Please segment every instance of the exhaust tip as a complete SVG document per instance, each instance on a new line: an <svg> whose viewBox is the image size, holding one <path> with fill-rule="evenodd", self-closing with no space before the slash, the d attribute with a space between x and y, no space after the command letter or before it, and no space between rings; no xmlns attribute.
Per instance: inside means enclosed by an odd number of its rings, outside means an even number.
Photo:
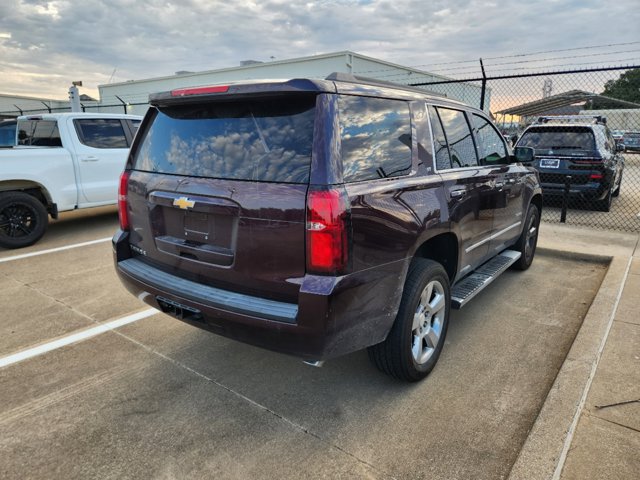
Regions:
<svg viewBox="0 0 640 480"><path fill-rule="evenodd" d="M323 366L324 362L325 361L318 361L306 360L302 362L308 365L319 368Z"/></svg>

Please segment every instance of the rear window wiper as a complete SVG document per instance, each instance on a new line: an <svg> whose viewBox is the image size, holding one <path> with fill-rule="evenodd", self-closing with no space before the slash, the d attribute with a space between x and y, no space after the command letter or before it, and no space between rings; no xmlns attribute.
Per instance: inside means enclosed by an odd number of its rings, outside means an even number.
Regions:
<svg viewBox="0 0 640 480"><path fill-rule="evenodd" d="M254 124L261 143L266 153L269 154L271 151L267 144L263 133L253 113L254 112L250 112Z"/></svg>

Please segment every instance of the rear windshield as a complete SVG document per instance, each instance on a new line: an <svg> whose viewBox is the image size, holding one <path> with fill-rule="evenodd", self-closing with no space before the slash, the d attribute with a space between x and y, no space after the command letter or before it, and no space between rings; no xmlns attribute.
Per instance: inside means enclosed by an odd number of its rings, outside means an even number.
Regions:
<svg viewBox="0 0 640 480"><path fill-rule="evenodd" d="M306 96L275 99L202 104L159 108L151 125L144 134L144 139L134 158L133 169L153 172L188 176L289 183L307 183L309 178L315 110L315 96Z"/></svg>
<svg viewBox="0 0 640 480"><path fill-rule="evenodd" d="M525 147L529 147L537 149L568 150L595 150L595 140L592 130L587 128L565 127L542 127L530 129L524 133L518 142L516 146Z"/></svg>

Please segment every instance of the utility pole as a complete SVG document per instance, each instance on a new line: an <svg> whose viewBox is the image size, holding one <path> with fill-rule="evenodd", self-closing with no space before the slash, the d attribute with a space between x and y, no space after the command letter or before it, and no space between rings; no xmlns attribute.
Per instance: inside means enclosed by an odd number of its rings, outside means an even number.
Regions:
<svg viewBox="0 0 640 480"><path fill-rule="evenodd" d="M69 97L71 109L71 112L81 112L82 110L80 102L80 97L79 92L77 87L82 85L82 81L74 81L69 89Z"/></svg>
<svg viewBox="0 0 640 480"><path fill-rule="evenodd" d="M545 79L543 86L543 98L547 98L550 97L552 92L553 88L552 80L548 78L549 79Z"/></svg>

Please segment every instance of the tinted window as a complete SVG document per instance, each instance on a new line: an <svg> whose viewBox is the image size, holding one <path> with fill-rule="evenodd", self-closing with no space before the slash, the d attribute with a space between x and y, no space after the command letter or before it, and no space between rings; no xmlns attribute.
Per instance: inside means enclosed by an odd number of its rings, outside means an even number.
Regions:
<svg viewBox="0 0 640 480"><path fill-rule="evenodd" d="M640 146L640 134L634 133L625 133L623 139L621 142L622 144L634 147Z"/></svg>
<svg viewBox="0 0 640 480"><path fill-rule="evenodd" d="M595 141L593 133L590 128L568 127L560 126L562 127L537 127L527 130L521 137L518 142L518 146L540 149L571 150L595 150Z"/></svg>
<svg viewBox="0 0 640 480"><path fill-rule="evenodd" d="M122 124L119 119L83 119L74 121L80 141L85 145L96 148L128 148L128 145Z"/></svg>
<svg viewBox="0 0 640 480"><path fill-rule="evenodd" d="M308 181L312 148L315 110L315 97L302 97L273 100L188 105L158 109L149 129L144 134L144 140L135 155L134 168L141 170L172 174L230 179L268 181L292 183L304 183Z"/></svg>
<svg viewBox="0 0 640 480"><path fill-rule="evenodd" d="M5 123L0 123L0 146L11 146L15 145L16 129L16 122L7 122Z"/></svg>
<svg viewBox="0 0 640 480"><path fill-rule="evenodd" d="M474 166L478 164L475 146L467 120L464 112L440 107L436 107L438 112L443 126L448 143L450 154L452 167L455 168Z"/></svg>
<svg viewBox="0 0 640 480"><path fill-rule="evenodd" d="M341 128L342 157L345 182L351 182L407 175L411 169L411 137L410 114L408 103L402 101L352 96L339 96L339 112Z"/></svg>
<svg viewBox="0 0 640 480"><path fill-rule="evenodd" d="M136 135L135 134L137 131L141 123L141 120L135 119L131 119L133 120L128 120L129 124L131 128L132 134Z"/></svg>
<svg viewBox="0 0 640 480"><path fill-rule="evenodd" d="M473 114L473 119L476 131L476 139L478 143L478 148L481 164L492 164L507 163L507 151L502 137L489 121L480 115Z"/></svg>
<svg viewBox="0 0 640 480"><path fill-rule="evenodd" d="M26 120L18 122L18 142L20 145L41 146L48 146L61 147L62 144L56 120Z"/></svg>
<svg viewBox="0 0 640 480"><path fill-rule="evenodd" d="M616 147L615 148L616 143L608 129L605 129L604 135L605 141L605 149L606 149L611 153L615 153Z"/></svg>
<svg viewBox="0 0 640 480"><path fill-rule="evenodd" d="M436 166L437 170L444 170L452 168L451 165L450 157L445 135L439 116L435 108L429 105L429 113L431 120L435 148Z"/></svg>

